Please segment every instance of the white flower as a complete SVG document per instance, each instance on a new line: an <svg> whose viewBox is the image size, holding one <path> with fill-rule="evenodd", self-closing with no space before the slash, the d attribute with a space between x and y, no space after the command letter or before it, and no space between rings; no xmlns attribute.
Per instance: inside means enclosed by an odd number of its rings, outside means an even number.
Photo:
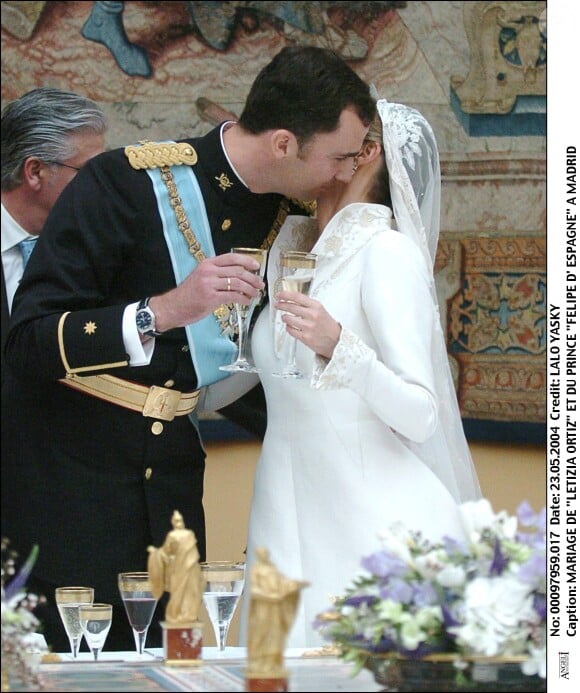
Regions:
<svg viewBox="0 0 580 693"><path fill-rule="evenodd" d="M530 647L529 650L529 658L522 663L522 672L526 675L532 676L536 674L542 678L546 678L547 669L546 658L546 645L540 648Z"/></svg>
<svg viewBox="0 0 580 693"><path fill-rule="evenodd" d="M378 537L384 549L389 551L409 564L412 560L410 548L412 544L412 538L410 532L403 524L399 522L392 525L389 531L382 530L378 533Z"/></svg>
<svg viewBox="0 0 580 693"><path fill-rule="evenodd" d="M487 499L481 499L477 501L469 501L462 504L459 509L466 533L471 542L476 543L480 541L483 534L486 530L494 532L498 537L508 539L513 539L516 534L518 521L516 517L512 517L503 511L495 515L491 505Z"/></svg>
<svg viewBox="0 0 580 693"><path fill-rule="evenodd" d="M483 499L476 501L469 501L460 505L460 512L466 533L470 540L478 540L483 529L492 525L495 516L490 503L487 499Z"/></svg>
<svg viewBox="0 0 580 693"><path fill-rule="evenodd" d="M426 639L426 632L422 630L417 619L408 618L402 625L401 630L401 637L403 645L408 651L416 650L420 643Z"/></svg>
<svg viewBox="0 0 580 693"><path fill-rule="evenodd" d="M449 558L445 550L441 548L437 548L426 553L415 557L413 562L414 566L422 576L424 579L432 579L439 575L441 571L448 567Z"/></svg>
<svg viewBox="0 0 580 693"><path fill-rule="evenodd" d="M437 574L436 579L442 587L453 588L459 587L465 583L467 577L465 569L461 566L447 565Z"/></svg>
<svg viewBox="0 0 580 693"><path fill-rule="evenodd" d="M378 608L378 612L381 618L383 618L395 624L401 624L405 619L405 612L402 604L389 599L386 599L381 602Z"/></svg>
<svg viewBox="0 0 580 693"><path fill-rule="evenodd" d="M509 575L489 578L479 576L466 585L464 597L464 625L448 629L457 635L458 642L468 653L488 656L524 654L526 650L525 644L530 623L537 622L537 616L533 608L533 600L529 585L522 583L513 575Z"/></svg>

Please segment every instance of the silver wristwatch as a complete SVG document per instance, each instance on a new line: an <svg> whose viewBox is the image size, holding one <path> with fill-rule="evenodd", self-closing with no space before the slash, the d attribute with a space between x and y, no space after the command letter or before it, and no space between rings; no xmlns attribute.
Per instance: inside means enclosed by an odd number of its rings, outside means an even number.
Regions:
<svg viewBox="0 0 580 693"><path fill-rule="evenodd" d="M136 316L136 325L139 332L141 334L148 337L157 337L161 335L161 332L156 331L155 326L155 315L150 306L149 305L150 297L141 300L137 307Z"/></svg>

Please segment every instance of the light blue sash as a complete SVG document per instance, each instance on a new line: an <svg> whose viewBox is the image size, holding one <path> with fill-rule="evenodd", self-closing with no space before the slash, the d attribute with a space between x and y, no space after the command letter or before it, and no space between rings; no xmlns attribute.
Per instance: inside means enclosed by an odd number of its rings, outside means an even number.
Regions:
<svg viewBox="0 0 580 693"><path fill-rule="evenodd" d="M227 337L222 336L220 326L215 316L211 314L200 320L185 327L192 361L197 375L199 387L211 384L228 376L227 372L219 370L219 366L231 363L235 358L236 347ZM177 284L181 284L197 265L197 260L189 251L187 243L177 224L174 210L171 205L167 188L162 179L160 168L146 170L153 183L167 245L171 259ZM204 201L196 178L191 167L187 165L171 166L171 168L187 219L206 257L214 257L215 253L208 219L206 214Z"/></svg>

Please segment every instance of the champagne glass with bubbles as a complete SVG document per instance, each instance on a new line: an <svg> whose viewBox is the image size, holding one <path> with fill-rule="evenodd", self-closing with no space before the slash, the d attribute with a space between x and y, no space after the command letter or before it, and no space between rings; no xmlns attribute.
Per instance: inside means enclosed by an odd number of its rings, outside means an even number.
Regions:
<svg viewBox="0 0 580 693"><path fill-rule="evenodd" d="M238 352L236 360L230 364L220 366L220 370L231 372L239 372L254 373L259 371L250 361L248 349L249 327L252 315L261 298L261 294L254 298L248 306L237 303L235 305L235 311L238 328ZM250 256L260 263L260 268L254 272L262 278L264 277L268 252L267 249L257 248L232 247L231 252Z"/></svg>
<svg viewBox="0 0 580 693"><path fill-rule="evenodd" d="M286 291L297 291L305 295L309 293L311 283L314 277L317 255L309 252L293 251L281 251L280 256L280 274L276 282L276 289ZM287 335L290 340L287 353L287 359L280 369L272 374L277 377L301 379L305 376L296 363L296 350L297 340Z"/></svg>
<svg viewBox="0 0 580 693"><path fill-rule="evenodd" d="M112 624L112 605L104 603L94 603L79 606L79 618L83 634L90 650L93 655L96 662L103 647Z"/></svg>
<svg viewBox="0 0 580 693"><path fill-rule="evenodd" d="M133 630L137 655L142 656L144 652L144 648L148 630L158 601L153 595L149 572L125 572L118 575L118 585L129 623Z"/></svg>
<svg viewBox="0 0 580 693"><path fill-rule="evenodd" d="M214 631L217 647L221 653L225 650L228 632L233 616L243 590L245 579L245 562L214 561L200 563L203 580L203 600Z"/></svg>
<svg viewBox="0 0 580 693"><path fill-rule="evenodd" d="M71 651L73 659L77 659L80 643L83 633L79 618L79 609L81 605L89 605L93 603L94 595L94 589L90 587L72 586L58 587L55 591L55 598L58 610L70 643Z"/></svg>

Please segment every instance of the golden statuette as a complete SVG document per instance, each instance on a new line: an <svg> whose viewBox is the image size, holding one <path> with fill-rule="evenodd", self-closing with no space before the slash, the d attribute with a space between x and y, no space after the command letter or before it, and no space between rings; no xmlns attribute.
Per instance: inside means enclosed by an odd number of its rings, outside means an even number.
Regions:
<svg viewBox="0 0 580 693"><path fill-rule="evenodd" d="M255 690L251 683L252 679L287 679L288 673L284 664L284 652L288 635L293 625L299 605L301 590L308 586L308 582L289 578L282 574L271 560L269 550L260 546L256 551L256 561L251 570L250 579L250 604L249 611L246 678L248 685L247 690ZM268 690L288 690L284 687L273 687Z"/></svg>
<svg viewBox="0 0 580 693"><path fill-rule="evenodd" d="M157 600L166 590L170 595L165 614L167 623L171 625L194 622L198 620L202 599L202 578L196 539L194 532L186 528L181 513L175 510L171 520L173 529L168 533L164 544L160 547L148 546L148 568L153 594Z"/></svg>

